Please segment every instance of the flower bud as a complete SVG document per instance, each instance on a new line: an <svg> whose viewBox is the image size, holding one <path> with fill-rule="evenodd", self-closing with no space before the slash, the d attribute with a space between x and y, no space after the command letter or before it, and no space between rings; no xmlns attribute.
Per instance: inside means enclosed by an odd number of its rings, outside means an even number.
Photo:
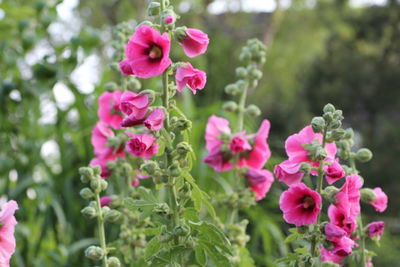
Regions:
<svg viewBox="0 0 400 267"><path fill-rule="evenodd" d="M85 251L85 256L93 260L100 260L104 257L104 253L103 249L97 246L89 246Z"/></svg>
<svg viewBox="0 0 400 267"><path fill-rule="evenodd" d="M153 103L156 98L156 94L155 91L151 90L152 89L147 89L142 91L141 90L141 94L147 94L149 99L149 102L152 103Z"/></svg>
<svg viewBox="0 0 400 267"><path fill-rule="evenodd" d="M96 217L97 216L97 212L96 212L95 208L89 206L84 208L81 211L81 212L86 218L91 219Z"/></svg>
<svg viewBox="0 0 400 267"><path fill-rule="evenodd" d="M245 80L238 80L235 84L237 85L239 92L243 92L247 88L248 84Z"/></svg>
<svg viewBox="0 0 400 267"><path fill-rule="evenodd" d="M190 228L186 225L178 225L180 226L176 226L173 231L174 231L175 234L179 236L186 236L190 234Z"/></svg>
<svg viewBox="0 0 400 267"><path fill-rule="evenodd" d="M235 96L236 95L240 92L240 90L238 86L236 85L238 84L230 84L225 87L225 93L231 95Z"/></svg>
<svg viewBox="0 0 400 267"><path fill-rule="evenodd" d="M344 138L345 139L352 139L354 136L354 132L352 128L348 128L347 130L346 128L346 132Z"/></svg>
<svg viewBox="0 0 400 267"><path fill-rule="evenodd" d="M114 222L118 221L121 216L121 213L118 211L113 209L111 210L110 210L106 212L105 213L104 217L105 221L113 223Z"/></svg>
<svg viewBox="0 0 400 267"><path fill-rule="evenodd" d="M300 166L300 171L306 174L310 173L311 172L311 168L312 168L310 164L306 162L302 162Z"/></svg>
<svg viewBox="0 0 400 267"><path fill-rule="evenodd" d="M367 204L371 202L377 197L375 193L372 189L368 188L362 188L360 191L361 195L361 199L364 203L368 203Z"/></svg>
<svg viewBox="0 0 400 267"><path fill-rule="evenodd" d="M160 3L158 2L151 2L148 7L147 12L148 16L155 16L159 15L160 11Z"/></svg>
<svg viewBox="0 0 400 267"><path fill-rule="evenodd" d="M259 70L255 68L251 70L250 74L253 79L257 79L258 80L262 78L263 73Z"/></svg>
<svg viewBox="0 0 400 267"><path fill-rule="evenodd" d="M163 214L168 214L169 210L170 212L169 206L165 203L157 203L155 207L153 208L153 212Z"/></svg>
<svg viewBox="0 0 400 267"><path fill-rule="evenodd" d="M100 180L101 191L105 191L107 189L108 185L108 183L103 179Z"/></svg>
<svg viewBox="0 0 400 267"><path fill-rule="evenodd" d="M325 125L325 121L323 117L314 117L311 122L311 124L312 128L315 133L319 133L323 132Z"/></svg>
<svg viewBox="0 0 400 267"><path fill-rule="evenodd" d="M81 180L83 183L87 183L93 178L94 174L94 172L92 168L88 167L82 167L78 169L81 176Z"/></svg>
<svg viewBox="0 0 400 267"><path fill-rule="evenodd" d="M131 91L139 91L141 89L141 85L140 81L133 77L129 77L129 80L127 84L127 89Z"/></svg>
<svg viewBox="0 0 400 267"><path fill-rule="evenodd" d="M334 186L327 186L323 191L323 193L322 193L326 199L332 203L335 203L336 201L336 195L339 191L339 189Z"/></svg>
<svg viewBox="0 0 400 267"><path fill-rule="evenodd" d="M228 112L235 112L237 110L238 106L236 102L232 101L227 101L229 102L224 103L223 108L222 106L223 110L224 110Z"/></svg>
<svg viewBox="0 0 400 267"><path fill-rule="evenodd" d="M87 187L83 188L80 192L80 196L85 199L90 199L94 197L94 194L90 188Z"/></svg>
<svg viewBox="0 0 400 267"><path fill-rule="evenodd" d="M321 267L339 267L339 265L330 261L326 261L321 263Z"/></svg>
<svg viewBox="0 0 400 267"><path fill-rule="evenodd" d="M178 27L173 31L173 35L178 41L179 42L180 42L185 39L187 35L186 33L187 27Z"/></svg>
<svg viewBox="0 0 400 267"><path fill-rule="evenodd" d="M252 55L250 51L247 47L243 47L241 52L239 56L239 60L243 62L247 62L247 61L251 60Z"/></svg>
<svg viewBox="0 0 400 267"><path fill-rule="evenodd" d="M369 149L365 148L362 148L358 150L356 154L356 159L359 161L364 163L370 161L372 159L373 155L371 151Z"/></svg>
<svg viewBox="0 0 400 267"><path fill-rule="evenodd" d="M144 163L140 166L140 169L151 175L155 173L155 172L158 168L158 164L156 162L152 161L148 161Z"/></svg>
<svg viewBox="0 0 400 267"><path fill-rule="evenodd" d="M97 178L96 179L92 179L90 182L90 186L93 191L98 193L101 192L102 188L101 179Z"/></svg>
<svg viewBox="0 0 400 267"><path fill-rule="evenodd" d="M331 104L329 103L325 105L323 109L323 112L326 113L333 113L335 111L335 107Z"/></svg>
<svg viewBox="0 0 400 267"><path fill-rule="evenodd" d="M237 67L235 71L237 76L237 77L242 79L246 78L248 73L247 72L246 68L242 67L238 67L238 69Z"/></svg>
<svg viewBox="0 0 400 267"><path fill-rule="evenodd" d="M326 112L328 113L324 113L323 116L324 119L326 123L331 123L333 119L333 113L331 112Z"/></svg>
<svg viewBox="0 0 400 267"><path fill-rule="evenodd" d="M191 145L186 142L181 142L177 145L176 150L177 154L180 155L182 156L180 157L183 157L187 155L187 153L191 152L192 150Z"/></svg>
<svg viewBox="0 0 400 267"><path fill-rule="evenodd" d="M178 162L175 161L168 169L169 169L169 172L172 177L179 177L181 175L182 171L180 167Z"/></svg>
<svg viewBox="0 0 400 267"><path fill-rule="evenodd" d="M109 267L120 267L121 265L120 260L118 258L114 257L109 257L111 258L108 258L107 262Z"/></svg>
<svg viewBox="0 0 400 267"><path fill-rule="evenodd" d="M192 126L192 125L191 121L184 118L178 118L178 120L174 123L173 127L177 130L179 131L183 131L191 128Z"/></svg>
<svg viewBox="0 0 400 267"><path fill-rule="evenodd" d="M340 128L342 124L340 120L334 119L333 119L330 124L331 125L329 125L331 129L336 129Z"/></svg>
<svg viewBox="0 0 400 267"><path fill-rule="evenodd" d="M114 91L118 90L118 85L116 83L112 82L109 82L104 85L104 89L107 91Z"/></svg>
<svg viewBox="0 0 400 267"><path fill-rule="evenodd" d="M94 176L100 176L100 175L102 171L101 167L97 165L95 166L91 166L92 169L94 173Z"/></svg>
<svg viewBox="0 0 400 267"><path fill-rule="evenodd" d="M40 1L36 3L35 6L36 10L38 13L42 12L42 9L43 11L45 7L46 9L47 3L43 1Z"/></svg>
<svg viewBox="0 0 400 267"><path fill-rule="evenodd" d="M252 117L256 117L260 115L261 114L261 110L256 105L252 104L250 104L250 105L246 107L245 112L248 115Z"/></svg>
<svg viewBox="0 0 400 267"><path fill-rule="evenodd" d="M344 129L336 129L331 132L331 137L334 141L338 141L342 139L345 136L346 132Z"/></svg>

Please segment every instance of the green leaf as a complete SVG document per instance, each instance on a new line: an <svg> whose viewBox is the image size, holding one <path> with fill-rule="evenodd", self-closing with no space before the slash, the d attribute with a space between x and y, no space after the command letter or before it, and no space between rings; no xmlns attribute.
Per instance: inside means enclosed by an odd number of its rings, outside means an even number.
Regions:
<svg viewBox="0 0 400 267"><path fill-rule="evenodd" d="M192 193L192 199L194 203L194 207L198 213L201 209L202 205L202 199L201 190L200 192L198 188L193 188Z"/></svg>
<svg viewBox="0 0 400 267"><path fill-rule="evenodd" d="M155 197L150 189L145 188L141 186L137 188L137 190L143 200L145 200L151 203L157 203L158 201L156 197Z"/></svg>
<svg viewBox="0 0 400 267"><path fill-rule="evenodd" d="M240 267L255 267L255 264L253 259L251 258L250 253L245 247L241 247L239 248L240 262Z"/></svg>
<svg viewBox="0 0 400 267"><path fill-rule="evenodd" d="M308 249L304 247L300 248L298 248L294 250L297 254L303 255L307 255L308 253Z"/></svg>
<svg viewBox="0 0 400 267"><path fill-rule="evenodd" d="M228 239L220 229L214 225L207 222L201 221L196 223L191 221L188 221L189 225L200 233L198 237L199 240L203 240L210 243L219 248L226 253L231 255L232 253L230 249L230 242Z"/></svg>
<svg viewBox="0 0 400 267"><path fill-rule="evenodd" d="M197 215L198 214L196 210L193 208L188 208L186 209L185 209L182 215L182 217L189 221L189 220L193 222L199 222L199 219Z"/></svg>
<svg viewBox="0 0 400 267"><path fill-rule="evenodd" d="M153 256L154 256L159 252L161 248L161 244L157 236L155 236L149 241L146 247L144 255L145 259L147 260Z"/></svg>
<svg viewBox="0 0 400 267"><path fill-rule="evenodd" d="M207 260L206 256L206 252L204 248L205 247L200 246L196 246L194 249L195 253L195 257L198 264L202 266L206 266Z"/></svg>
<svg viewBox="0 0 400 267"><path fill-rule="evenodd" d="M124 204L127 208L135 210L139 208L153 208L156 204L152 202L150 202L143 200L135 200L131 198L125 198L124 200Z"/></svg>
<svg viewBox="0 0 400 267"><path fill-rule="evenodd" d="M211 243L204 240L199 240L199 246L203 248L205 250L212 260L214 262L215 266L220 267L232 266L229 259L227 255L218 250L216 246Z"/></svg>

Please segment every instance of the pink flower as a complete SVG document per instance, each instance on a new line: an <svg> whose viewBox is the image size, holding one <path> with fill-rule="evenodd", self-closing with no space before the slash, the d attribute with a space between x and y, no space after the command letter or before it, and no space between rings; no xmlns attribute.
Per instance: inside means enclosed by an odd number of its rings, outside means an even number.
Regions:
<svg viewBox="0 0 400 267"><path fill-rule="evenodd" d="M326 179L328 183L329 184L331 185L332 184L345 176L345 172L339 162L339 159L336 159L332 164L328 166L324 166L324 170L326 173Z"/></svg>
<svg viewBox="0 0 400 267"><path fill-rule="evenodd" d="M153 135L145 133L143 134L133 134L129 132L126 132L127 136L128 135L133 138L129 140L126 145L126 150L131 154L138 157L146 158L150 158L155 154L157 153L158 149L158 144L155 143L156 139Z"/></svg>
<svg viewBox="0 0 400 267"><path fill-rule="evenodd" d="M321 256L322 262L324 262L329 261L333 263L340 264L343 259L346 257L344 256L337 255L330 250L328 250L322 247L321 250Z"/></svg>
<svg viewBox="0 0 400 267"><path fill-rule="evenodd" d="M228 154L218 150L219 149L214 149L216 150L211 152L204 158L204 162L213 167L215 171L220 172L226 171L232 169L234 165L230 162L231 158L232 157Z"/></svg>
<svg viewBox="0 0 400 267"><path fill-rule="evenodd" d="M167 16L164 20L164 23L167 24L171 24L175 22L175 17L171 15Z"/></svg>
<svg viewBox="0 0 400 267"><path fill-rule="evenodd" d="M343 229L331 223L329 223L325 226L324 230L326 237L327 240L332 242L334 246L335 247L331 250L331 254L332 253L339 256L346 256L352 253L352 248L354 247L355 243L354 241L347 236L347 232Z"/></svg>
<svg viewBox="0 0 400 267"><path fill-rule="evenodd" d="M221 135L229 135L231 134L231 130L229 127L229 123L226 119L218 117L214 115L208 119L208 121L206 127L206 131L205 135L206 145L208 152L214 151L215 149L219 149L222 144L224 143L222 139L221 140Z"/></svg>
<svg viewBox="0 0 400 267"><path fill-rule="evenodd" d="M100 203L101 207L108 206L109 206L109 205L113 199L112 198L111 196L104 196L100 198Z"/></svg>
<svg viewBox="0 0 400 267"><path fill-rule="evenodd" d="M289 136L285 143L285 149L287 154L289 158L292 162L310 162L314 166L319 166L319 162L312 162L308 155L309 151L304 148L304 144L311 144L315 139L322 145L322 134L318 133L314 133L311 126L307 126L302 129L299 133ZM325 151L326 149L327 156L326 160L333 161L335 157L337 151L335 143L327 143L325 146Z"/></svg>
<svg viewBox="0 0 400 267"><path fill-rule="evenodd" d="M149 130L158 131L162 128L163 128L163 123L165 118L165 114L164 111L160 108L156 108L150 113L144 121L144 124Z"/></svg>
<svg viewBox="0 0 400 267"><path fill-rule="evenodd" d="M135 171L136 175L135 174L134 180L133 180L131 185L134 187L135 187L139 186L140 182L140 180L150 178L150 176L148 175L142 174L140 171L140 169L136 169Z"/></svg>
<svg viewBox="0 0 400 267"><path fill-rule="evenodd" d="M175 77L176 79L177 89L180 93L186 85L193 93L194 94L196 94L196 90L202 90L204 87L206 83L206 73L203 71L196 69L194 69L190 63L186 63L186 67L178 67Z"/></svg>
<svg viewBox="0 0 400 267"><path fill-rule="evenodd" d="M269 120L263 120L263 121L257 133L254 138L254 144L251 150L246 157L241 157L238 162L238 166L241 167L247 166L251 168L258 169L262 169L265 164L269 158L271 154L269 147L267 143L267 139L269 134L270 124Z"/></svg>
<svg viewBox="0 0 400 267"><path fill-rule="evenodd" d="M2 205L0 215L0 224L1 222L0 231L0 266L5 267L10 267L10 262L11 256L15 253L16 241L14 235L14 230L17 222L14 216L15 211L18 209L18 204L13 200L11 200Z"/></svg>
<svg viewBox="0 0 400 267"><path fill-rule="evenodd" d="M112 146L108 145L109 138L111 138L115 136L113 131L107 127L104 123L100 121L99 123L98 121L92 131L91 142L94 148L94 152L96 156L101 157L107 157L112 154L117 155L115 156L125 157L125 154L122 147L116 149ZM116 150L115 152L113 151Z"/></svg>
<svg viewBox="0 0 400 267"><path fill-rule="evenodd" d="M361 197L360 190L363 184L363 180L356 174L353 174L346 177L346 181L340 191L336 194L336 198L337 202L336 206L340 209L347 212L347 216L356 219L360 212L360 199Z"/></svg>
<svg viewBox="0 0 400 267"><path fill-rule="evenodd" d="M120 129L120 123L122 122L123 118L123 117L120 111L120 99L122 92L118 90L117 91L111 92L106 92L101 95L98 102L99 104L98 115L101 121L105 124L115 129Z"/></svg>
<svg viewBox="0 0 400 267"><path fill-rule="evenodd" d="M120 62L120 66L121 72L125 75L134 75L141 78L150 78L161 74L168 68L171 63L171 59L169 58L170 46L170 40L167 33L160 34L158 31L146 25L142 25L134 32L126 46L125 51L126 59Z"/></svg>
<svg viewBox="0 0 400 267"><path fill-rule="evenodd" d="M123 120L121 124L122 127L129 127L142 124L144 120L149 106L149 102L147 94L137 94L130 91L126 91L122 94L120 104L120 108L123 113L128 116L128 117Z"/></svg>
<svg viewBox="0 0 400 267"><path fill-rule="evenodd" d="M375 235L379 241L384 232L385 223L382 221L377 221L375 222L371 222L371 223L367 225L368 236L371 238L373 238Z"/></svg>
<svg viewBox="0 0 400 267"><path fill-rule="evenodd" d="M194 29L190 28L186 30L186 36L181 42L180 40L180 45L182 46L185 53L188 57L192 58L202 54L206 52L209 42L209 40L208 35L201 31L197 29Z"/></svg>
<svg viewBox="0 0 400 267"><path fill-rule="evenodd" d="M344 206L342 206L338 207L334 205L330 205L328 209L328 216L330 220L331 223L341 228L346 231L347 234L350 235L356 230L357 226L356 220L354 217L350 216L349 207L344 208Z"/></svg>
<svg viewBox="0 0 400 267"><path fill-rule="evenodd" d="M236 154L244 152L251 149L251 147L249 143L244 136L245 132L246 131L240 132L242 133L237 134L231 139L229 147L231 152L234 154Z"/></svg>
<svg viewBox="0 0 400 267"><path fill-rule="evenodd" d="M321 205L322 199L320 195L316 191L312 190L302 183L299 183L294 185L287 190L283 192L280 198L279 204L282 211L284 215L283 216L286 222L297 226L308 225L316 223L319 214L321 209Z"/></svg>
<svg viewBox="0 0 400 267"><path fill-rule="evenodd" d="M268 192L273 182L273 176L271 172L267 170L249 169L246 174L246 177L250 184L250 187L253 192L256 193L256 201L263 199Z"/></svg>
<svg viewBox="0 0 400 267"><path fill-rule="evenodd" d="M107 163L111 161L116 161L117 159L117 157L115 155L111 154L105 157L98 157L94 158L91 160L89 165L94 166L99 166L101 169L101 175L100 175L103 179L107 179L111 174L110 169L109 171Z"/></svg>
<svg viewBox="0 0 400 267"><path fill-rule="evenodd" d="M376 196L374 200L371 202L370 203L375 209L378 212L383 212L386 210L387 206L388 198L386 194L384 193L380 187L376 187L378 188L374 188L373 190Z"/></svg>
<svg viewBox="0 0 400 267"><path fill-rule="evenodd" d="M333 242L337 241L343 237L347 235L347 232L340 227L337 226L331 223L329 223L325 225L324 230L325 235L327 240Z"/></svg>
<svg viewBox="0 0 400 267"><path fill-rule="evenodd" d="M279 180L290 186L294 184L300 183L304 175L304 173L300 171L300 169L301 165L299 163L291 162L290 160L286 160L275 166L274 171L275 174L278 179Z"/></svg>

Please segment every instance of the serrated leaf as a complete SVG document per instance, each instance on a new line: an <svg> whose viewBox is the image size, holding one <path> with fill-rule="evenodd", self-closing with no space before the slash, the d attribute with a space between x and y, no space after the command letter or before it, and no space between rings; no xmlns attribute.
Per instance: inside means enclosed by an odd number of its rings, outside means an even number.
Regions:
<svg viewBox="0 0 400 267"><path fill-rule="evenodd" d="M228 239L220 229L214 225L203 221L195 223L196 222L188 221L189 225L194 229L199 232L198 240L203 240L210 243L219 248L226 253L231 255L232 253L230 249L230 242Z"/></svg>
<svg viewBox="0 0 400 267"><path fill-rule="evenodd" d="M144 255L145 259L147 260L158 253L159 252L161 248L161 244L157 236L155 236L147 243Z"/></svg>
<svg viewBox="0 0 400 267"><path fill-rule="evenodd" d="M152 208L156 205L155 203L144 200L137 200L130 198L125 198L124 200L124 204L127 208L131 209L146 208Z"/></svg>
<svg viewBox="0 0 400 267"><path fill-rule="evenodd" d="M205 247L200 246L196 246L194 249L195 255L196 260L198 264L202 266L206 266L207 262L206 252L204 248Z"/></svg>
<svg viewBox="0 0 400 267"><path fill-rule="evenodd" d="M219 251L215 245L205 240L199 240L199 246L206 250L207 254L212 260L217 267L222 267L231 266L230 260L229 260L228 256L223 253L221 253L220 249Z"/></svg>
<svg viewBox="0 0 400 267"><path fill-rule="evenodd" d="M137 190L142 199L147 201L151 203L157 203L158 201L156 197L153 194L151 190L141 186L137 188Z"/></svg>
<svg viewBox="0 0 400 267"><path fill-rule="evenodd" d="M193 222L199 222L199 219L197 215L198 214L196 210L193 208L188 208L186 209L185 209L182 215L182 217Z"/></svg>

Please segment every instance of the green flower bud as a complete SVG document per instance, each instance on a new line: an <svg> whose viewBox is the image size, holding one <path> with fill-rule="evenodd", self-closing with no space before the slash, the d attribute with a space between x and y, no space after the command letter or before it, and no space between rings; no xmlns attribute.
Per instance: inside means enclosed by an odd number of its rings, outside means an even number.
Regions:
<svg viewBox="0 0 400 267"><path fill-rule="evenodd" d="M101 260L104 256L105 253L104 253L103 249L97 246L89 246L85 251L85 256L93 260Z"/></svg>
<svg viewBox="0 0 400 267"><path fill-rule="evenodd" d="M246 78L248 73L247 72L246 68L242 67L237 67L235 71L238 78L243 79L245 79Z"/></svg>
<svg viewBox="0 0 400 267"><path fill-rule="evenodd" d="M97 215L96 209L92 207L89 206L84 208L81 211L81 212L86 218L91 219L95 218Z"/></svg>
<svg viewBox="0 0 400 267"><path fill-rule="evenodd" d="M373 155L371 151L369 149L365 148L362 148L358 150L356 154L356 159L359 161L364 163L370 161L372 159Z"/></svg>
<svg viewBox="0 0 400 267"><path fill-rule="evenodd" d="M323 191L322 193L326 199L332 203L335 203L336 201L336 195L339 191L339 189L334 186L327 186Z"/></svg>
<svg viewBox="0 0 400 267"><path fill-rule="evenodd" d="M310 164L306 162L302 162L300 167L300 171L305 173L306 174L307 174L311 172L311 168L312 168Z"/></svg>
<svg viewBox="0 0 400 267"><path fill-rule="evenodd" d="M42 12L47 5L47 3L42 1L40 1L35 4L35 8L38 13Z"/></svg>
<svg viewBox="0 0 400 267"><path fill-rule="evenodd" d="M21 19L18 23L18 29L21 33L22 32L29 27L29 21L24 19L22 21Z"/></svg>
<svg viewBox="0 0 400 267"><path fill-rule="evenodd" d="M94 172L92 168L88 167L82 167L78 169L81 176L81 181L84 183L86 183L90 181L94 176Z"/></svg>
<svg viewBox="0 0 400 267"><path fill-rule="evenodd" d="M338 141L342 139L345 136L346 132L344 129L336 129L331 132L331 137L334 141Z"/></svg>
<svg viewBox="0 0 400 267"><path fill-rule="evenodd" d="M342 110L336 110L334 113L334 118L338 120L342 120L344 119Z"/></svg>
<svg viewBox="0 0 400 267"><path fill-rule="evenodd" d="M223 110L224 110L228 112L235 112L237 110L238 106L236 102L232 101L227 101L229 102L224 103L223 108L222 106Z"/></svg>
<svg viewBox="0 0 400 267"><path fill-rule="evenodd" d="M308 225L303 225L305 226L298 226L297 229L298 233L303 234L307 233L309 229Z"/></svg>
<svg viewBox="0 0 400 267"><path fill-rule="evenodd" d="M239 80L235 83L237 86L239 91L242 92L247 89L248 83L244 80Z"/></svg>
<svg viewBox="0 0 400 267"><path fill-rule="evenodd" d="M116 83L112 82L109 82L104 85L104 89L107 91L114 91L118 90L118 85Z"/></svg>
<svg viewBox="0 0 400 267"><path fill-rule="evenodd" d="M103 179L101 179L100 182L101 187L101 191L105 191L107 189L108 185L107 181L106 181Z"/></svg>
<svg viewBox="0 0 400 267"><path fill-rule="evenodd" d="M245 112L248 115L252 117L256 117L260 115L261 114L261 110L256 105L252 104L250 104L250 105L246 107Z"/></svg>
<svg viewBox="0 0 400 267"><path fill-rule="evenodd" d="M141 85L140 81L133 77L130 77L128 82L127 85L127 89L131 91L139 91L141 89Z"/></svg>
<svg viewBox="0 0 400 267"><path fill-rule="evenodd" d="M333 113L335 111L335 107L331 104L329 103L325 105L323 109L323 112L326 113Z"/></svg>
<svg viewBox="0 0 400 267"><path fill-rule="evenodd" d="M324 113L323 116L324 119L326 123L331 123L333 119L333 113L331 112L326 112L328 113Z"/></svg>
<svg viewBox="0 0 400 267"><path fill-rule="evenodd" d="M330 261L326 261L321 263L321 267L339 267L339 265Z"/></svg>
<svg viewBox="0 0 400 267"><path fill-rule="evenodd" d="M372 189L368 188L362 188L360 191L361 195L361 199L364 203L368 203L367 204L371 202L377 197L375 193Z"/></svg>
<svg viewBox="0 0 400 267"><path fill-rule="evenodd" d="M225 93L231 95L235 96L236 95L240 92L240 90L237 84L230 84L225 87Z"/></svg>
<svg viewBox="0 0 400 267"><path fill-rule="evenodd" d="M348 128L347 130L346 128L346 132L344 138L345 139L352 139L354 136L354 132L352 128Z"/></svg>
<svg viewBox="0 0 400 267"><path fill-rule="evenodd" d="M317 133L322 133L325 127L325 121L323 117L314 117L311 122L311 126L312 126L314 132Z"/></svg>
<svg viewBox="0 0 400 267"><path fill-rule="evenodd" d="M140 169L151 175L153 175L158 168L159 170L158 164L156 162L152 161L148 161L144 163L140 166Z"/></svg>
<svg viewBox="0 0 400 267"><path fill-rule="evenodd" d="M160 11L160 3L158 2L151 2L148 7L147 12L148 16L155 16L159 15Z"/></svg>
<svg viewBox="0 0 400 267"><path fill-rule="evenodd" d="M173 128L174 128L179 131L183 131L191 128L192 127L192 123L191 121L184 118L178 118L178 120L173 124Z"/></svg>
<svg viewBox="0 0 400 267"><path fill-rule="evenodd" d="M114 257L109 257L111 258L108 258L107 262L109 267L120 267L121 265L120 260L118 258Z"/></svg>
<svg viewBox="0 0 400 267"><path fill-rule="evenodd" d="M257 79L257 80L262 78L263 73L259 70L255 68L253 69L252 70L250 74L253 79Z"/></svg>
<svg viewBox="0 0 400 267"><path fill-rule="evenodd" d="M113 209L108 211L107 211L104 216L105 221L113 223L114 222L118 221L121 216L121 213L118 211Z"/></svg>
<svg viewBox="0 0 400 267"><path fill-rule="evenodd" d="M146 20L144 21L143 21L136 26L136 29L140 28L141 26L146 25L152 27L153 25L154 24L150 21ZM129 32L128 34L130 34Z"/></svg>
<svg viewBox="0 0 400 267"><path fill-rule="evenodd" d="M170 210L168 205L165 203L157 203L155 207L153 208L153 212L161 214L168 214Z"/></svg>
<svg viewBox="0 0 400 267"><path fill-rule="evenodd" d="M99 176L101 174L102 170L100 166L96 165L97 166L91 166L92 169L94 173L94 176Z"/></svg>
<svg viewBox="0 0 400 267"><path fill-rule="evenodd" d="M177 27L173 32L173 34L174 38L178 40L178 42L180 42L186 38L187 36L186 32L187 28L188 27Z"/></svg>
<svg viewBox="0 0 400 267"><path fill-rule="evenodd" d="M181 236L186 236L190 234L190 227L189 227L186 225L178 225L180 226L176 226L173 231L176 235Z"/></svg>
<svg viewBox="0 0 400 267"><path fill-rule="evenodd" d="M239 60L243 62L247 62L247 61L251 60L252 55L250 51L247 47L243 47L241 52L239 56Z"/></svg>
<svg viewBox="0 0 400 267"><path fill-rule="evenodd" d="M90 180L90 186L93 191L98 193L101 192L102 188L101 179L97 178Z"/></svg>
<svg viewBox="0 0 400 267"><path fill-rule="evenodd" d="M192 148L189 143L185 142L180 142L177 146L176 148L176 152L177 154L182 156L186 156L187 154L188 153L192 151Z"/></svg>
<svg viewBox="0 0 400 267"><path fill-rule="evenodd" d="M340 128L342 124L340 120L334 119L333 119L331 123L329 125L331 129L336 129Z"/></svg>
<svg viewBox="0 0 400 267"><path fill-rule="evenodd" d="M178 162L174 162L168 169L169 169L169 172L172 177L179 177L182 173L182 171L180 167Z"/></svg>
<svg viewBox="0 0 400 267"><path fill-rule="evenodd" d="M80 192L80 196L85 199L90 199L94 197L94 194L90 188L84 187L86 188L83 188Z"/></svg>
<svg viewBox="0 0 400 267"><path fill-rule="evenodd" d="M113 64L112 62L109 66L111 70L115 71L119 71L120 69L119 64L115 62Z"/></svg>

